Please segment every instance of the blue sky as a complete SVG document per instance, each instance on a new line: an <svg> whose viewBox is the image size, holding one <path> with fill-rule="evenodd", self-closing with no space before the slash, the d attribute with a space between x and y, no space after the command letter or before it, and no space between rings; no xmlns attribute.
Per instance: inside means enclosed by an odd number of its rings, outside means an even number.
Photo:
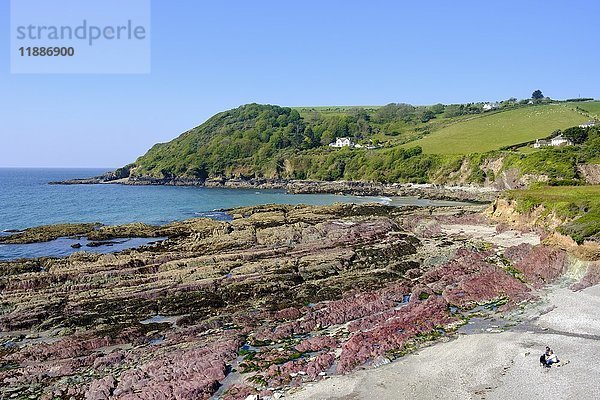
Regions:
<svg viewBox="0 0 600 400"><path fill-rule="evenodd" d="M153 55L150 75L10 75L9 1L0 0L0 46L4 55L0 64L0 166L91 167L117 167L134 160L156 142L166 142L217 112L251 102L285 105L374 105L398 102L417 104L450 103L525 98L538 88L552 98L600 97L600 80L597 75L600 56L598 49L600 3L596 1L431 1L427 2L310 0L296 1L198 1L192 0L152 1L151 50Z"/></svg>

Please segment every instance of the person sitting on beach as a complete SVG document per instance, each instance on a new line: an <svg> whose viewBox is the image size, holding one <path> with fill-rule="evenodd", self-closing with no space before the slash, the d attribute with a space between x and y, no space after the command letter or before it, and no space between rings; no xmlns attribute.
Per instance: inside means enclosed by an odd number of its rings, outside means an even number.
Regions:
<svg viewBox="0 0 600 400"><path fill-rule="evenodd" d="M540 356L540 363L542 366L546 366L546 362L547 358L550 354L551 350L552 351L549 346L546 346L545 352Z"/></svg>
<svg viewBox="0 0 600 400"><path fill-rule="evenodd" d="M559 360L558 358L550 348L549 353L546 357L546 367L548 367L548 369L551 365L559 362Z"/></svg>

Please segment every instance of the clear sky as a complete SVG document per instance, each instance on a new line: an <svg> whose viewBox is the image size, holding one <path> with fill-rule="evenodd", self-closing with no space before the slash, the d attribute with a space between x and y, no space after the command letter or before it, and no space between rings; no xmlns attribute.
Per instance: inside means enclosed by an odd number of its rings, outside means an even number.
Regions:
<svg viewBox="0 0 600 400"><path fill-rule="evenodd" d="M150 75L10 75L9 0L0 0L0 46L2 53L0 68L0 166L97 167L118 167L136 159L154 143L167 141L220 111L252 102L286 105L377 105L395 102L422 104L501 100L511 97L526 98L536 89L553 98L600 97L600 82L598 78L600 25L600 4L597 0L579 1L436 1L266 0L244 1L153 0L151 34L152 65Z"/></svg>

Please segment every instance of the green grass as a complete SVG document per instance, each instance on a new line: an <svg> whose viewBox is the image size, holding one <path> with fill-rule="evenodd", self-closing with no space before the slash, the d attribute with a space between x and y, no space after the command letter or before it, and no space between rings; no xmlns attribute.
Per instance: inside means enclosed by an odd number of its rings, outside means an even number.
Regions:
<svg viewBox="0 0 600 400"><path fill-rule="evenodd" d="M600 116L600 101L591 101L587 102L582 102L568 103L574 107L578 107L584 110L594 117L599 118Z"/></svg>
<svg viewBox="0 0 600 400"><path fill-rule="evenodd" d="M570 107L562 105L545 105L541 106L529 107L491 114L485 114L444 127L419 140L407 143L408 147L420 145L425 153L436 154L466 154L496 150L508 146L546 137L556 130L576 126L588 119Z"/></svg>
<svg viewBox="0 0 600 400"><path fill-rule="evenodd" d="M543 205L547 213L554 213L560 217L570 221L559 227L559 231L570 236L579 243L586 239L600 240L600 185L592 185L588 186L567 186L541 187L525 190L515 190L507 193L507 197L517 201L517 210L522 213L530 212L539 205Z"/></svg>
<svg viewBox="0 0 600 400"><path fill-rule="evenodd" d="M534 148L531 146L525 146L521 147L516 150L518 153L527 155L535 153L541 151L538 149Z"/></svg>

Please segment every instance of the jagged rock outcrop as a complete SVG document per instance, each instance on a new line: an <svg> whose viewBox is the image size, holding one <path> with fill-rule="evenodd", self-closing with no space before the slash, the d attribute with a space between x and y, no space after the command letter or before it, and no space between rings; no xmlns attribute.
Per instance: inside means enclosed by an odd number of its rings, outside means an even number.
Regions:
<svg viewBox="0 0 600 400"><path fill-rule="evenodd" d="M468 207L433 210L372 205L339 205L318 207L269 205L231 210L232 222L197 219L156 227L134 225L97 229L101 237L150 229L170 237L163 244L109 255L76 254L66 258L0 263L0 292L0 327L4 333L1 346L0 393L4 398L23 391L37 398L137 399L160 398L203 399L223 390L223 398L244 399L251 394L269 395L274 387L296 386L332 373L345 373L360 365L381 365L419 343L453 331L462 318L459 313L479 305L502 301L508 308L535 296L535 288L556 278L562 270L563 253L541 246L507 250L506 257L515 260L512 270L496 252L477 248L478 241L455 240L434 229L421 237L418 228L444 220L467 224L487 224L483 216L470 217ZM232 387L226 385L230 375L240 374ZM539 266L539 260L548 261L549 268ZM436 254L443 247L443 258Z"/></svg>

